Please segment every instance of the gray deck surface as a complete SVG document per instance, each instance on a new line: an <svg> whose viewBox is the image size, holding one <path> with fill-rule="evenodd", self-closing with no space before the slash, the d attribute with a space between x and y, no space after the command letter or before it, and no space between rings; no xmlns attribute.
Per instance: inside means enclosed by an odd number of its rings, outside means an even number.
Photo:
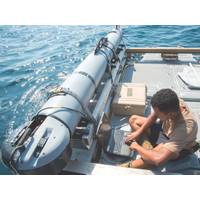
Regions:
<svg viewBox="0 0 200 200"><path fill-rule="evenodd" d="M179 54L178 57L179 57L178 61L165 61L161 58L161 54L145 54L142 59L138 63L130 62L129 63L125 72L122 82L126 82L145 83L147 86L147 95L150 99L154 93L163 88L171 88L177 93L180 98L184 99L187 104L192 110L196 117L198 121L198 125L200 128L200 90L194 90L189 89L185 83L178 77L177 73L182 71L189 63L192 63L196 70L199 71L200 67L191 54ZM200 140L200 129L199 127L197 140Z"/></svg>

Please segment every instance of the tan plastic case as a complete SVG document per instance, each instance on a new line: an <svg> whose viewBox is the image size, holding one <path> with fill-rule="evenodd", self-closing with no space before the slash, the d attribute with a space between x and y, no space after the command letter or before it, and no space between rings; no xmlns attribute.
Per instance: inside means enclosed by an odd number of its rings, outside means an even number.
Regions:
<svg viewBox="0 0 200 200"><path fill-rule="evenodd" d="M112 105L112 112L116 115L134 115L132 114L138 115L142 115L143 117L144 113L146 104L147 92L147 88L145 84L141 83L121 83L120 85L119 83L116 92L116 94L113 100Z"/></svg>

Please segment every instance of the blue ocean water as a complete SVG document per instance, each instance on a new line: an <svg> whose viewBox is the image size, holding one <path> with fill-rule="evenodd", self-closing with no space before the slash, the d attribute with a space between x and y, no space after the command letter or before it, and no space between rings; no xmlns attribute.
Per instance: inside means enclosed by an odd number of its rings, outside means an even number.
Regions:
<svg viewBox="0 0 200 200"><path fill-rule="evenodd" d="M19 126L30 119L45 102L49 91L62 83L68 74L74 70L80 63L94 48L98 40L108 32L112 30L113 26L0 26L0 143L2 142L6 134L10 133ZM200 26L122 26L124 35L124 41L128 47L146 47L169 46L200 47ZM9 174L10 172L0 163L0 174Z"/></svg>

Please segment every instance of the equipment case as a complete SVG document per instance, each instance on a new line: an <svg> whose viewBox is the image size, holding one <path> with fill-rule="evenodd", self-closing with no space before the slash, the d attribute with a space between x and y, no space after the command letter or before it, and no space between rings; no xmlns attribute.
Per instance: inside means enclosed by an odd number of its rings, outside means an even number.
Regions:
<svg viewBox="0 0 200 200"><path fill-rule="evenodd" d="M147 90L146 85L142 83L120 83L117 88L116 91L116 93L112 103L112 110L115 115L134 115L132 114L139 115L144 115L145 107L146 106Z"/></svg>

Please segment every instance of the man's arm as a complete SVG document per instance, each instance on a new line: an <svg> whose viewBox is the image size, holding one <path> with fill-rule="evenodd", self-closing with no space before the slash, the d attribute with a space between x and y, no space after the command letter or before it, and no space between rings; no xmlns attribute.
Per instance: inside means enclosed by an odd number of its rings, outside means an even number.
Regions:
<svg viewBox="0 0 200 200"><path fill-rule="evenodd" d="M137 130L128 135L127 136L126 141L124 141L128 144L131 140L134 140L138 137L146 130L154 123L155 123L158 117L156 116L155 112L154 112L150 114L144 124Z"/></svg>
<svg viewBox="0 0 200 200"><path fill-rule="evenodd" d="M130 147L132 150L136 150L141 156L143 160L150 164L157 166L158 166L166 162L171 159L175 159L177 156L178 155L172 152L166 148L161 144L154 148L155 149L149 150L148 150L139 145L137 142L133 142Z"/></svg>
<svg viewBox="0 0 200 200"><path fill-rule="evenodd" d="M155 123L158 117L156 116L155 112L154 112L150 114L147 118L146 122L142 125L138 131L141 133L148 129L153 123Z"/></svg>

